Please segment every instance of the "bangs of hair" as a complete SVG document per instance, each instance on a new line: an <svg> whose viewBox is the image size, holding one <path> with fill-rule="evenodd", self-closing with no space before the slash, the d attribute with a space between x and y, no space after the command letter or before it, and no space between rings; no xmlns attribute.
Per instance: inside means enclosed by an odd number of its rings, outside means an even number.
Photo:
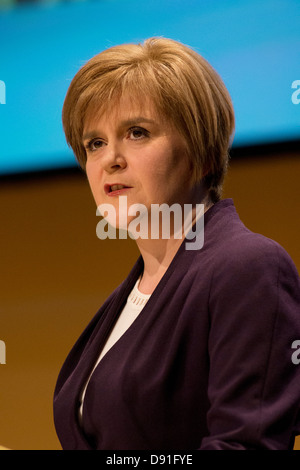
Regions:
<svg viewBox="0 0 300 470"><path fill-rule="evenodd" d="M156 111L162 112L159 98L157 101L155 91L148 81L140 70L133 69L129 70L124 70L122 74L120 68L107 73L103 76L101 75L86 83L89 84L78 93L78 98L75 103L66 96L63 111L63 125L67 142L72 148L81 166L85 169L86 157L86 153L82 142L82 138L84 129L91 122L99 118L110 110L117 109L121 98L125 96L129 98L131 102L137 104L142 108L145 102L145 98L149 97ZM73 93L70 88L67 93ZM74 88L76 83L72 83Z"/></svg>

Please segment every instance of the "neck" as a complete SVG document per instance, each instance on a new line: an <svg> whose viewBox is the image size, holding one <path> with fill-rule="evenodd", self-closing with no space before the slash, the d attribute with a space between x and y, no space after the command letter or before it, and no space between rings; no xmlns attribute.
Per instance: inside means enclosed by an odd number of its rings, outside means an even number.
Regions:
<svg viewBox="0 0 300 470"><path fill-rule="evenodd" d="M175 238L173 232L168 239L158 238L160 239L142 239L140 238L136 240L137 245L142 256L144 264L144 270L138 287L140 291L145 294L151 294L154 290L167 270L178 250L184 240L184 229L182 224L182 238ZM204 204L204 213L213 205L206 197L197 202L199 204ZM196 208L193 203L192 220L192 226L196 220Z"/></svg>
<svg viewBox="0 0 300 470"><path fill-rule="evenodd" d="M141 280L138 287L140 291L145 294L151 294L165 273L179 248L183 240L171 238L167 240L137 240L137 244L143 259L144 265L144 269Z"/></svg>

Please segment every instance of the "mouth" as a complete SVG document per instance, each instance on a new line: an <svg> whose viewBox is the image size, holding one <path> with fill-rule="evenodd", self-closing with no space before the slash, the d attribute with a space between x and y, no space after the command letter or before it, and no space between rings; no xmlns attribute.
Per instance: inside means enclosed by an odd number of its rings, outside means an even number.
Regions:
<svg viewBox="0 0 300 470"><path fill-rule="evenodd" d="M104 189L105 193L109 196L118 195L122 193L129 189L131 189L131 187L120 183L115 183L117 184L105 184Z"/></svg>

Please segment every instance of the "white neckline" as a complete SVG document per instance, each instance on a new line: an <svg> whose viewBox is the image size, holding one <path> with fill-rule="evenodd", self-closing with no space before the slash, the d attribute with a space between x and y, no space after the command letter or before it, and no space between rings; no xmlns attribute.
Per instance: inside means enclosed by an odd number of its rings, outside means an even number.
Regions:
<svg viewBox="0 0 300 470"><path fill-rule="evenodd" d="M147 302L151 295L152 294L145 294L139 291L138 286L140 279L140 278L136 281L135 285L132 290L128 297L127 302L130 303L133 308L135 308L139 309L144 306Z"/></svg>

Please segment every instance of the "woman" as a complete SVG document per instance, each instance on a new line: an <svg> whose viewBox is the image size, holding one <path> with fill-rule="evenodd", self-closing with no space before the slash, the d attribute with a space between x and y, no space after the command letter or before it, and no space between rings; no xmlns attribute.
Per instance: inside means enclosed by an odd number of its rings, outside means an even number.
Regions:
<svg viewBox="0 0 300 470"><path fill-rule="evenodd" d="M275 242L251 232L242 224L230 199L221 200L222 185L228 162L228 150L234 127L234 115L229 95L219 76L205 60L190 48L172 40L153 38L140 45L130 44L111 48L92 58L74 77L64 102L63 121L66 138L85 171L97 206L108 203L117 215L117 227L128 228L134 217L130 211L119 210L121 195L126 198L128 208L138 204L144 206L148 225L147 236L135 238L141 255L125 280L109 297L75 344L60 372L54 396L54 417L58 436L64 449L143 449L289 449L293 447L294 437L300 431L299 410L299 369L291 360L293 340L300 338L300 299L299 276L288 254ZM193 223L197 225L197 207L204 207L204 244L195 249L187 246L187 241L177 236L173 226L169 237L151 237L154 204L192 208Z"/></svg>

